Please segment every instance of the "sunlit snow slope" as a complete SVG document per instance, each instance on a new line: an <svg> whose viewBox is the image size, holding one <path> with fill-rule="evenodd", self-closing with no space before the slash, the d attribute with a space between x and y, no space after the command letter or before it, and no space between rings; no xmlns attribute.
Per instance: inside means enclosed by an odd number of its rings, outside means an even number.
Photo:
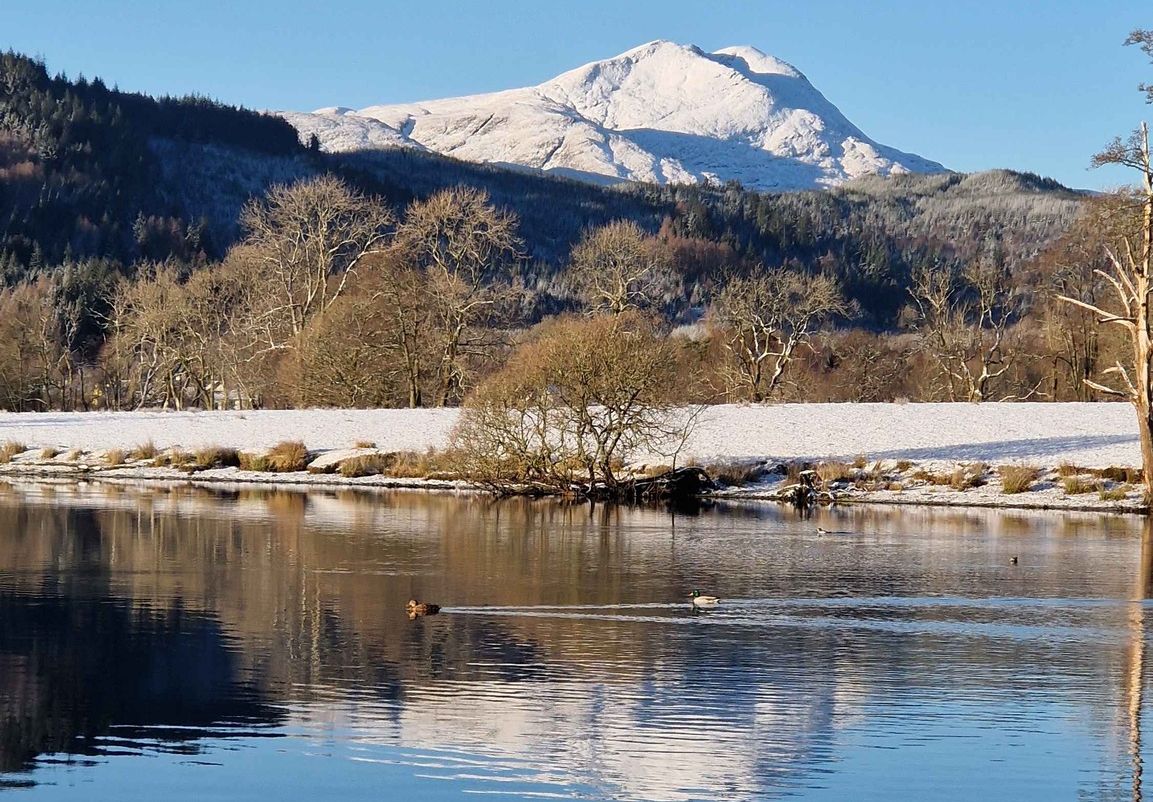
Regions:
<svg viewBox="0 0 1153 802"><path fill-rule="evenodd" d="M282 112L306 140L315 133L325 151L345 151L401 146L417 147L472 161L527 167L600 182L637 181L680 183L736 180L753 189L798 189L834 185L861 175L943 171L940 164L874 142L848 120L795 67L750 47L730 47L708 54L695 47L658 40L604 61L591 63L535 87L413 104L371 106L357 111L341 108L324 109L311 113Z"/></svg>

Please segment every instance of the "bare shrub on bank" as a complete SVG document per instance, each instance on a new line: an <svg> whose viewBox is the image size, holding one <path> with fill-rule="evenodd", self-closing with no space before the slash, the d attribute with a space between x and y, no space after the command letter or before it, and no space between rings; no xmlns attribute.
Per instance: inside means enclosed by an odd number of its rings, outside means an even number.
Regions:
<svg viewBox="0 0 1153 802"><path fill-rule="evenodd" d="M913 308L913 328L920 336L922 348L936 366L936 387L929 391L929 395L953 401L982 401L988 399L1004 384L1003 380L1019 355L1011 342L1011 325L1023 310L1023 292L1015 283L1008 267L991 258L982 258L959 270L942 267L927 267L914 271L909 290Z"/></svg>
<svg viewBox="0 0 1153 802"><path fill-rule="evenodd" d="M467 402L453 440L461 473L501 490L520 485L589 491L598 485L613 490L622 483L621 466L643 452L675 456L692 429L693 418L670 401L675 370L674 355L668 339L661 336L651 321L633 312L613 316L559 319L544 325L536 339L516 349L505 368L483 383Z"/></svg>

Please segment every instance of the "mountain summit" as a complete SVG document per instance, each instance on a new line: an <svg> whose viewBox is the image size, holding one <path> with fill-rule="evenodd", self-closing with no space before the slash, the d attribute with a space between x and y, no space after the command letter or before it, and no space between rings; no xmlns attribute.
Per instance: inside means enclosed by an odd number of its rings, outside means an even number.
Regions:
<svg viewBox="0 0 1153 802"><path fill-rule="evenodd" d="M419 103L373 106L363 109L329 108L310 113L281 112L306 141L314 133L326 151L344 151L403 146L425 149L466 160L535 169L602 183L645 181L663 184L737 180L749 188L761 190L804 189L835 185L863 175L945 171L938 163L876 143L855 126L793 66L751 47L729 47L709 54L693 46L657 40L610 59L585 65L534 87Z"/></svg>

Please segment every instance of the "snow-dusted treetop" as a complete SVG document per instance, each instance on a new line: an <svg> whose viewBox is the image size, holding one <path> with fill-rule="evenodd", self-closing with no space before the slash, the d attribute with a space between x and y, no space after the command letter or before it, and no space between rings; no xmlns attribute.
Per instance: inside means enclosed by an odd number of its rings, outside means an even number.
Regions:
<svg viewBox="0 0 1153 802"><path fill-rule="evenodd" d="M944 171L938 163L876 143L855 126L793 66L751 47L730 47L712 53L666 41L654 41L605 61L593 62L534 87L420 103L373 106L356 111L344 108L321 109L311 113L282 112L306 140L315 133L326 151L343 151L403 146L421 148L467 160L532 168L604 183L632 180L662 183L736 180L753 189L799 189L833 185L864 175Z"/></svg>

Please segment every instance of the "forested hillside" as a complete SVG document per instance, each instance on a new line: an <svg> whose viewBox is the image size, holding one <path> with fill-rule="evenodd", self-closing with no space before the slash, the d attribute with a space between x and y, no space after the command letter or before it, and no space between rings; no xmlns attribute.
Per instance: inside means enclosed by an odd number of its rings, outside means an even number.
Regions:
<svg viewBox="0 0 1153 802"><path fill-rule="evenodd" d="M0 55L0 221L0 272L8 282L36 269L92 257L106 257L127 264L135 260L175 257L192 260L197 254L218 252L230 243L213 240L203 225L172 200L175 195L164 183L160 160L149 144L166 139L240 148L265 157L294 154L300 150L294 130L279 118L226 106L198 97L157 99L110 89L100 80L69 80L62 76L50 77L43 63L12 53Z"/></svg>
<svg viewBox="0 0 1153 802"><path fill-rule="evenodd" d="M156 99L108 88L102 81L51 77L43 63L10 52L0 59L0 273L8 283L39 269L103 256L128 270L135 261L175 259L186 262L220 258L239 235L238 217L243 203L272 186L330 171L397 208L444 188L465 184L486 189L495 202L518 215L528 269L545 295L582 231L621 218L637 221L645 230L725 244L741 260L819 270L839 277L866 325L883 328L893 324L911 271L919 265L960 262L981 254L1017 266L1067 227L1078 209L1079 197L1051 181L1013 173L917 175L861 180L834 191L770 194L746 192L736 185L721 187L636 185L617 189L462 162L413 150L378 151L334 156L317 153L297 141L294 129L280 118L216 103L202 97ZM705 295L716 280L711 260L688 266L685 297L665 299L670 309L683 316L688 299Z"/></svg>
<svg viewBox="0 0 1153 802"><path fill-rule="evenodd" d="M1086 319L1054 304L1054 289L1090 299L1101 290L1091 273L1103 250L1083 244L1113 234L1087 216L1088 198L1037 176L1003 171L863 178L824 192L754 193L734 184L602 187L527 171L479 165L408 148L325 154L282 119L198 97L158 99L111 89L103 81L53 77L39 61L10 53L0 57L0 407L17 409L211 405L410 405L460 403L522 343L564 313L633 315L677 365L677 400L1084 398L1084 379L1117 359L1115 343L1092 332Z"/></svg>

